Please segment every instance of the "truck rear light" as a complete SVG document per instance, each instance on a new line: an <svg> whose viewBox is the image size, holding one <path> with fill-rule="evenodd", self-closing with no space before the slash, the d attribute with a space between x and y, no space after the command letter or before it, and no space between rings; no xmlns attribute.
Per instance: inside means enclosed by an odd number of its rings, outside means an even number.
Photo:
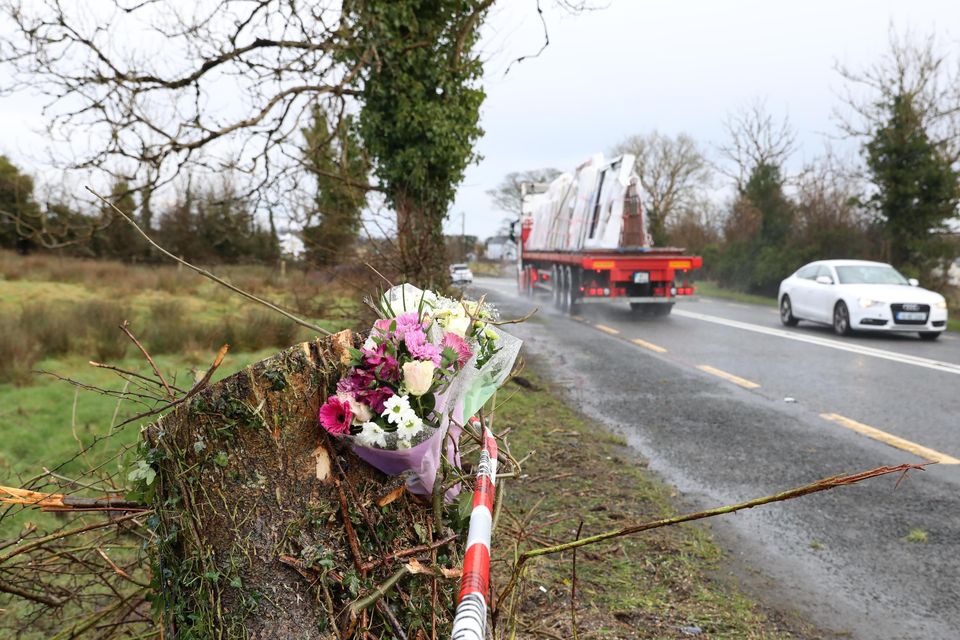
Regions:
<svg viewBox="0 0 960 640"><path fill-rule="evenodd" d="M608 288L604 288L603 291L603 295L606 296L610 296L611 290Z"/></svg>
<svg viewBox="0 0 960 640"><path fill-rule="evenodd" d="M663 296L664 294L664 288L660 287L657 287L653 289L653 295L656 296Z"/></svg>
<svg viewBox="0 0 960 640"><path fill-rule="evenodd" d="M595 287L592 287L588 289L588 294L592 296L595 295L597 295L597 291L598 291Z"/></svg>

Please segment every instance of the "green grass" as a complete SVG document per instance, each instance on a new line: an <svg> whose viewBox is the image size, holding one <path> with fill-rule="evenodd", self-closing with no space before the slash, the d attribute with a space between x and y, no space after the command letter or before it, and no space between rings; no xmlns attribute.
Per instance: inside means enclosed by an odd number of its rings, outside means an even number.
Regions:
<svg viewBox="0 0 960 640"><path fill-rule="evenodd" d="M925 530L918 528L914 528L905 536L902 539L907 542L914 543L926 543L928 540L928 534Z"/></svg>
<svg viewBox="0 0 960 640"><path fill-rule="evenodd" d="M746 303L777 307L777 301L775 297L770 297L742 292L724 288L714 282L708 281L698 281L696 284L696 293L703 296L725 299Z"/></svg>
<svg viewBox="0 0 960 640"><path fill-rule="evenodd" d="M316 333L262 308L189 271L161 265L129 265L37 255L24 257L0 250L0 408L0 485L17 486L51 468L70 478L82 477L89 469L101 467L97 474L84 479L112 476L125 479L126 449L138 441L140 422L114 431L112 426L148 407L85 389L34 371L42 370L111 392L122 392L126 383L111 371L91 366L88 361L96 360L153 377L149 364L117 326L126 319L170 382L184 389L192 386L194 373L206 371L222 343L231 345L231 351L214 378L219 379L286 346L315 337ZM338 280L291 270L284 277L269 267L228 267L217 269L238 286L276 302L331 331L355 326L361 314L359 297ZM0 517L0 541L31 520L43 530L64 524L53 514L13 510ZM97 447L79 454L97 440Z"/></svg>
<svg viewBox="0 0 960 640"><path fill-rule="evenodd" d="M113 425L144 411L146 407L83 389L50 375L36 374L29 385L0 384L0 423L3 435L0 439L0 485L14 486L59 466L59 474L73 478L84 476L89 469L103 465L98 475L107 476L124 471L130 457L125 451L138 440L141 423L133 423L120 429L113 429ZM94 387L120 392L126 384L113 372L91 366L78 355L59 359L47 359L40 362L38 368ZM169 383L188 388L193 383L192 371L206 371L214 354L194 352L189 354L156 356L155 361ZM7 537L30 521L38 525L55 524L54 516L33 511L21 511L5 516L0 522L0 539ZM259 352L228 354L213 380L227 376L247 365L274 353L276 349L265 349ZM112 364L152 378L152 371L142 357L129 356Z"/></svg>
<svg viewBox="0 0 960 640"><path fill-rule="evenodd" d="M519 479L506 481L504 506L495 539L495 584L504 585L509 574L509 559L515 551L572 540L581 521L582 537L675 514L675 492L653 478L620 437L576 413L559 400L554 389L531 390L511 385L499 394L511 398L496 410L496 430L511 428L509 439L513 455L519 458L532 453ZM577 612L579 632L605 637L656 638L681 637L680 627L699 627L706 638L775 638L804 637L801 625L792 621L793 631L784 631L784 620L775 620L731 586L710 578L724 556L703 527L682 524L579 549L577 560ZM573 578L571 553L540 558L528 566L520 611L521 637L573 637L569 601Z"/></svg>
<svg viewBox="0 0 960 640"><path fill-rule="evenodd" d="M47 255L23 257L0 251L0 306L5 312L0 319L0 382L29 383L29 372L41 358L73 354L101 361L116 360L134 351L131 343L117 328L124 319L153 355L182 353L198 350L214 351L225 342L238 351L252 351L271 346L281 348L315 334L190 271L162 265L132 265L61 258ZM354 326L362 313L359 297L342 280L293 270L282 276L268 267L228 267L217 270L246 290L259 295L331 331Z"/></svg>

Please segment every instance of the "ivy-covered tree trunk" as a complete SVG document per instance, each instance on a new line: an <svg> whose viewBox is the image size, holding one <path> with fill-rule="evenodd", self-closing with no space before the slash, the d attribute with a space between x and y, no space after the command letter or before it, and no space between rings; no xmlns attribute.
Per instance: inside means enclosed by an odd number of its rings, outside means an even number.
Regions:
<svg viewBox="0 0 960 640"><path fill-rule="evenodd" d="M482 133L479 123L479 110L485 95L480 83L483 70L482 61L476 48L480 27L494 0L397 0L390 2L352 0L343 3L343 29L352 37L341 58L361 71L356 75L362 106L359 116L359 130L366 150L374 161L374 170L388 203L396 213L401 272L409 280L424 286L448 282L443 225L467 166L478 158L473 145Z"/></svg>
<svg viewBox="0 0 960 640"><path fill-rule="evenodd" d="M382 475L322 432L317 423L318 408L344 371L344 346L357 346L359 339L345 334L300 344L250 366L199 393L146 430L146 458L158 475L151 486L156 513L151 523L157 535L153 565L158 606L169 638L268 638L272 640L338 638L334 623L345 638L359 624L376 633L398 625L409 630L436 623L448 623L444 611L452 608L452 585L438 587L439 600L432 601L431 586L415 583L429 578L408 575L411 596L393 612L384 602L351 616L349 604L375 590L398 567L385 560L395 551L424 545L424 532L431 532L429 510L398 489L402 481Z"/></svg>

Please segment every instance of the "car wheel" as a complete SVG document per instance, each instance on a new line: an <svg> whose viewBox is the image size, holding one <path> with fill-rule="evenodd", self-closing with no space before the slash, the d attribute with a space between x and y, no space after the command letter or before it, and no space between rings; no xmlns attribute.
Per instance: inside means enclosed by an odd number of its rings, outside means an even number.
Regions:
<svg viewBox="0 0 960 640"><path fill-rule="evenodd" d="M843 336L851 334L849 310L843 301L839 301L834 308L833 321L833 327L836 334Z"/></svg>
<svg viewBox="0 0 960 640"><path fill-rule="evenodd" d="M790 299L788 295L784 295L780 304L780 318L783 325L791 327L796 326L799 321L792 313L792 307Z"/></svg>
<svg viewBox="0 0 960 640"><path fill-rule="evenodd" d="M937 340L940 336L941 332L920 332L919 336L922 340L931 341Z"/></svg>

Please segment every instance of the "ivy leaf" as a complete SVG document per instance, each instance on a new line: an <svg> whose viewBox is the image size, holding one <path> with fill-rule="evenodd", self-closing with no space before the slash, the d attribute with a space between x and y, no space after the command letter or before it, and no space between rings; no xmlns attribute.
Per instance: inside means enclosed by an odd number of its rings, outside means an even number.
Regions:
<svg viewBox="0 0 960 640"><path fill-rule="evenodd" d="M137 460L134 468L128 475L128 480L135 483L140 481L144 482L146 486L150 486L154 482L156 475L155 471L145 460Z"/></svg>

